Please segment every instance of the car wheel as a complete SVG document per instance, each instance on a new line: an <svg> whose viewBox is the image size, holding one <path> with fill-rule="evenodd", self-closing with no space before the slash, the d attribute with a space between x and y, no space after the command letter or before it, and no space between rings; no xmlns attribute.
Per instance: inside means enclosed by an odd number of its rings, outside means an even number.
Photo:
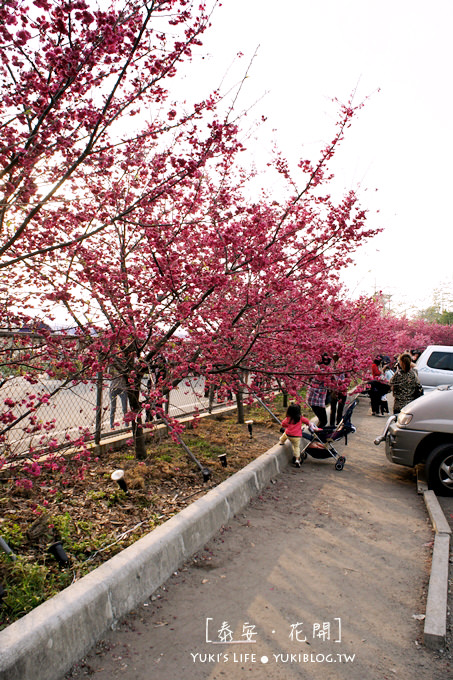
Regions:
<svg viewBox="0 0 453 680"><path fill-rule="evenodd" d="M453 444L442 444L434 449L427 458L426 463L426 475L428 483L428 487L434 491L437 495L444 496L453 496Z"/></svg>

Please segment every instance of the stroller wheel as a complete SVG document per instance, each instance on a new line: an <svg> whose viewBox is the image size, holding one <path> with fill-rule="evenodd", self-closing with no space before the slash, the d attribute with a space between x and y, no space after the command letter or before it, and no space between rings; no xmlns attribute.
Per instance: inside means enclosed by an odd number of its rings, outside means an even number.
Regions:
<svg viewBox="0 0 453 680"><path fill-rule="evenodd" d="M302 453L301 451L301 457L300 455L301 463L307 459L308 455L306 452L307 451L303 451Z"/></svg>
<svg viewBox="0 0 453 680"><path fill-rule="evenodd" d="M335 464L335 469L339 471L341 471L344 467L346 460L344 456L339 456Z"/></svg>

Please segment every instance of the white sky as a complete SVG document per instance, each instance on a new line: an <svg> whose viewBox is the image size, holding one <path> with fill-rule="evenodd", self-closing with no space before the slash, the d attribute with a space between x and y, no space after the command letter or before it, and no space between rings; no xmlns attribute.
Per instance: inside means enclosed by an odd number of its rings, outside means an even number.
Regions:
<svg viewBox="0 0 453 680"><path fill-rule="evenodd" d="M355 103L371 96L348 132L334 163L336 188L358 190L363 207L370 209L369 225L383 227L385 231L359 252L356 266L345 278L352 291L371 294L377 289L392 296L392 308L401 310L430 305L433 288L453 278L453 238L451 213L453 140L452 134L453 102L453 0L318 0L226 0L213 16L213 23L184 80L196 99L218 84L226 73L224 85L237 83L259 44L258 52L239 102L244 108L264 95L249 118L264 114L269 118L257 141L247 144L259 164L272 136L289 159L316 157L317 151L333 137L338 109L332 101L333 97L345 103L356 88ZM238 50L246 56L233 65Z"/></svg>

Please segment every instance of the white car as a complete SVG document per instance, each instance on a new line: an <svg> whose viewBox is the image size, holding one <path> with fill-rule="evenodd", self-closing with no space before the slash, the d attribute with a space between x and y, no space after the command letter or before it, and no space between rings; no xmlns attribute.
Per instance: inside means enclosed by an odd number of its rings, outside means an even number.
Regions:
<svg viewBox="0 0 453 680"><path fill-rule="evenodd" d="M446 496L453 496L453 386L435 388L434 390L406 405L397 416L391 416L388 420L383 434L375 440L376 446L385 440L387 458L392 462L401 465L413 467L420 463L424 463L429 488L434 490L436 494Z"/></svg>
<svg viewBox="0 0 453 680"><path fill-rule="evenodd" d="M419 379L423 387L425 394L433 390L440 385L453 385L453 346L433 345L427 347L416 362L416 367Z"/></svg>

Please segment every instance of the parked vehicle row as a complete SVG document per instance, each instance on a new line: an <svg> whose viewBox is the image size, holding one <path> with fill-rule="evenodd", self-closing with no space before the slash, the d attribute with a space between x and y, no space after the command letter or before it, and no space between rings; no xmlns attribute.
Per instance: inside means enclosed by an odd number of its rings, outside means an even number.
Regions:
<svg viewBox="0 0 453 680"><path fill-rule="evenodd" d="M424 395L404 406L399 414L390 417L381 436L375 440L376 446L385 440L386 454L389 461L396 464L411 467L424 463L428 487L438 495L453 496L453 346L432 345L427 347L420 356L416 364L419 379L423 387Z"/></svg>
<svg viewBox="0 0 453 680"><path fill-rule="evenodd" d="M428 487L438 495L453 496L453 385L439 387L406 405L397 416L392 416L388 420L383 434L375 440L375 445L385 441L386 455L390 462L409 467L424 463Z"/></svg>

